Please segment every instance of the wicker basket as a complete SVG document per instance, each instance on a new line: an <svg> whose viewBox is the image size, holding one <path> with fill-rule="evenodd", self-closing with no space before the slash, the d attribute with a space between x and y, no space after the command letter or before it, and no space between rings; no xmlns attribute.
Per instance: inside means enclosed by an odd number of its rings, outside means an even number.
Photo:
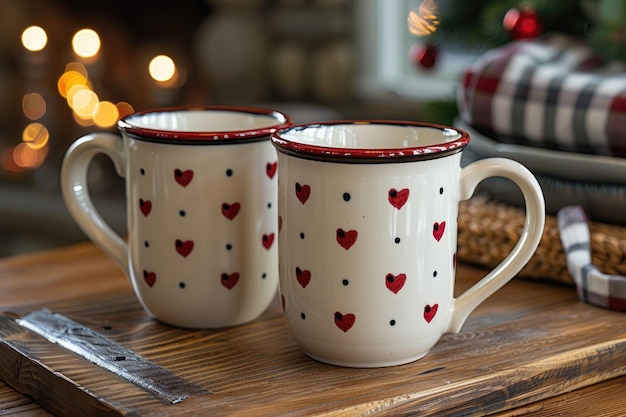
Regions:
<svg viewBox="0 0 626 417"><path fill-rule="evenodd" d="M489 200L484 197L478 196L461 203L459 212L458 249L458 261L490 268L494 267L509 254L520 237L523 227L525 214L522 209ZM573 285L573 281L567 270L566 260L560 239L556 217L547 215L545 229L539 247L529 262L520 273L520 277L547 280ZM605 274L626 275L626 227L590 222L592 261Z"/></svg>

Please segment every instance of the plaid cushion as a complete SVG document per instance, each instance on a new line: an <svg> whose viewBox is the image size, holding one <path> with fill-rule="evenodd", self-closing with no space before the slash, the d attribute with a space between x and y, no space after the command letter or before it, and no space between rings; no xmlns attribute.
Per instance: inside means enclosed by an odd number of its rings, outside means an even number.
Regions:
<svg viewBox="0 0 626 417"><path fill-rule="evenodd" d="M476 129L498 141L566 151L626 157L626 68L617 62L604 65L589 47L573 39L558 34L541 39L514 42L485 53L464 73L457 100L461 118Z"/></svg>

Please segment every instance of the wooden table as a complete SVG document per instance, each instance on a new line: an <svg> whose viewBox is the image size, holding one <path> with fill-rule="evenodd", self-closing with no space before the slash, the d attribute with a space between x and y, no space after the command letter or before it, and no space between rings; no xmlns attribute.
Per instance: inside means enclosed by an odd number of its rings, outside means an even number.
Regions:
<svg viewBox="0 0 626 417"><path fill-rule="evenodd" d="M377 369L348 369L321 364L306 357L291 337L276 303L261 319L242 327L218 331L191 331L164 326L146 316L134 298L126 278L108 258L88 243L52 251L0 260L0 310L12 317L45 307L98 330L105 322L112 331L108 337L212 393L194 395L176 405L165 404L149 393L67 351L25 331L16 341L29 346L37 361L8 359L6 347L0 340L0 378L26 395L0 382L0 415L50 416L42 406L56 414L81 415L290 415L344 416L449 415L547 416L562 415L591 416L624 416L626 371L626 314L596 308L580 302L573 288L516 279L473 312L459 335L446 335L426 357L409 365ZM465 289L485 272L460 264L458 271L458 286ZM52 397L57 380L65 391Z"/></svg>

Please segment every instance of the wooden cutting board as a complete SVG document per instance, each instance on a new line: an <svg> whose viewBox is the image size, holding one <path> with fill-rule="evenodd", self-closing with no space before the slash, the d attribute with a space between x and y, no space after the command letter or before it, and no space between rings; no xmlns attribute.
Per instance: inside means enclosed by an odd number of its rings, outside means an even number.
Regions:
<svg viewBox="0 0 626 417"><path fill-rule="evenodd" d="M459 335L445 335L427 356L413 364L377 369L350 369L321 364L305 356L289 333L277 303L259 320L241 327L212 331L185 330L163 325L149 318L131 294L126 293L47 305L50 310L64 315L100 333L203 390L176 404L166 404L150 393L17 325L12 316L0 316L0 376L8 385L25 394L56 415L152 415L243 415L266 416L289 415L344 416L451 415L483 415L513 408L626 374L626 314L597 308L580 302L573 288L515 279L472 313ZM460 288L466 288L484 273L461 265L458 272Z"/></svg>

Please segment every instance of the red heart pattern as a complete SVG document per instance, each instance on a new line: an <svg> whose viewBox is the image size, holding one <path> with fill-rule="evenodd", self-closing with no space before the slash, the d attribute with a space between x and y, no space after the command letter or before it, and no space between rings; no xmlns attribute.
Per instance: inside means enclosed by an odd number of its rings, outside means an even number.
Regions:
<svg viewBox="0 0 626 417"><path fill-rule="evenodd" d="M184 169L176 168L173 173L176 183L183 187L187 187L194 179L194 171L191 169ZM221 212L223 216L230 220L235 219L240 212L243 204L239 201L230 203L224 201L221 205ZM188 257L194 249L195 245L194 240L189 240L175 239L175 251L184 258ZM240 272L235 272L231 273L221 273L220 280L221 285L230 290L234 288L240 280ZM139 209L143 216L148 217L152 210L154 204L149 200L139 197ZM142 272L144 281L148 287L153 288L157 281L157 273L153 271L144 270ZM265 173L271 180L276 176L278 162L268 162L265 166ZM273 244L275 239L274 233L262 235L262 243L265 248L269 250ZM227 177L233 177L233 170L229 168L225 170ZM181 217L185 217L186 210L177 211ZM182 282L178 284L180 288L185 288L186 284ZM140 168L141 175L145 175L146 169ZM151 246L146 239L144 247L148 248ZM282 225L282 220L279 216L279 229ZM226 246L229 251L232 246L228 243ZM267 205L268 209L272 207L271 201ZM261 277L265 278L267 274L264 272ZM304 276L308 273L310 278L310 273L306 270ZM308 191L310 194L310 189L307 185ZM284 308L284 296L283 298L283 310Z"/></svg>
<svg viewBox="0 0 626 417"><path fill-rule="evenodd" d="M439 223L435 222L433 226L433 234L434 238L438 241L440 241L443 235L445 230L446 223L447 222L443 221Z"/></svg>
<svg viewBox="0 0 626 417"><path fill-rule="evenodd" d="M239 212L240 208L240 202L236 202L231 204L225 203L223 203L221 209L223 215L230 220L232 220L236 217Z"/></svg>
<svg viewBox="0 0 626 417"><path fill-rule="evenodd" d="M221 276L221 284L226 288L230 290L239 282L240 274L236 272L230 274L226 273L222 273Z"/></svg>
<svg viewBox="0 0 626 417"><path fill-rule="evenodd" d="M265 249L269 250L272 245L274 241L274 233L269 233L271 234L264 234L262 237L262 243L265 248Z"/></svg>
<svg viewBox="0 0 626 417"><path fill-rule="evenodd" d="M408 199L410 193L409 189L405 188L398 191L394 187L388 191L388 199L390 204L394 207L399 210L404 206Z"/></svg>
<svg viewBox="0 0 626 417"><path fill-rule="evenodd" d="M412 191L408 188L389 188L387 195L388 204L400 211L408 202ZM359 236L358 231L354 229L348 230L341 228L336 228L336 242L347 251L352 248L357 241ZM394 294L400 294L407 282L407 273L388 273L385 277L385 287ZM338 311L334 313L334 324L342 331L346 333L353 327L356 321L356 315L352 313L342 313ZM311 185L295 182L295 194L299 202L304 205L311 198ZM301 288L306 289L311 282L312 275L309 270L296 267L296 279ZM436 316L440 304L435 303L425 305L421 314L427 323L431 323ZM446 229L446 221L433 222L432 234L437 242L441 241ZM348 190L343 192L338 200L350 204L354 195ZM281 304L284 312L287 301L285 295L281 293ZM347 287L351 282L349 277L342 280L342 285ZM281 231L283 218L279 215L278 222L278 230ZM307 235L306 230L299 233L300 239L304 240ZM456 268L456 253L452 253L453 268ZM403 240L398 235L394 240L397 245ZM443 187L438 187L438 194L443 196ZM389 324L394 327L397 320L390 320ZM306 317L303 311L300 315L303 321ZM437 276L436 271L433 276Z"/></svg>
<svg viewBox="0 0 626 417"><path fill-rule="evenodd" d="M177 183L184 187L186 187L192 180L194 175L194 171L190 169L184 170L184 171L180 169L175 169L174 172L174 177Z"/></svg>
<svg viewBox="0 0 626 417"><path fill-rule="evenodd" d="M336 326L344 332L346 332L352 328L355 323L356 319L355 315L350 313L346 314L343 314L339 312L334 312L334 321Z"/></svg>
<svg viewBox="0 0 626 417"><path fill-rule="evenodd" d="M273 178L277 170L277 162L269 163L269 161L266 165L266 172L267 176L271 179Z"/></svg>
<svg viewBox="0 0 626 417"><path fill-rule="evenodd" d="M154 272L150 272L146 270L143 270L143 276L144 280L149 287L153 287L156 282L156 275Z"/></svg>
<svg viewBox="0 0 626 417"><path fill-rule="evenodd" d="M295 187L296 195L299 201L303 204L305 204L309 197L310 197L311 189L309 185L301 185L298 181L295 185Z"/></svg>
<svg viewBox="0 0 626 417"><path fill-rule="evenodd" d="M145 217L146 217L150 214L152 206L151 202L148 200L144 200L140 198L139 200L139 204L140 210Z"/></svg>
<svg viewBox="0 0 626 417"><path fill-rule="evenodd" d="M406 280L406 274L402 273L394 276L394 275L390 273L385 276L385 284L388 289L395 294L396 294L402 289L405 284Z"/></svg>
<svg viewBox="0 0 626 417"><path fill-rule="evenodd" d="M191 240L183 241L179 239L178 238L175 242L175 246L176 250L181 256L186 257L190 254L194 247L194 242Z"/></svg>
<svg viewBox="0 0 626 417"><path fill-rule="evenodd" d="M311 274L309 270L303 270L297 266L296 271L296 278L299 283L302 287L302 288L306 288L308 285L311 279Z"/></svg>
<svg viewBox="0 0 626 417"><path fill-rule="evenodd" d="M423 314L425 319L427 323L430 323L435 316L437 312L438 308L438 304L433 304L432 306L427 304L424 308L424 312Z"/></svg>
<svg viewBox="0 0 626 417"><path fill-rule="evenodd" d="M349 250L353 246L356 241L358 236L358 232L356 230L352 230L346 231L342 228L338 228L336 232L336 239L339 245L343 247L345 250Z"/></svg>

